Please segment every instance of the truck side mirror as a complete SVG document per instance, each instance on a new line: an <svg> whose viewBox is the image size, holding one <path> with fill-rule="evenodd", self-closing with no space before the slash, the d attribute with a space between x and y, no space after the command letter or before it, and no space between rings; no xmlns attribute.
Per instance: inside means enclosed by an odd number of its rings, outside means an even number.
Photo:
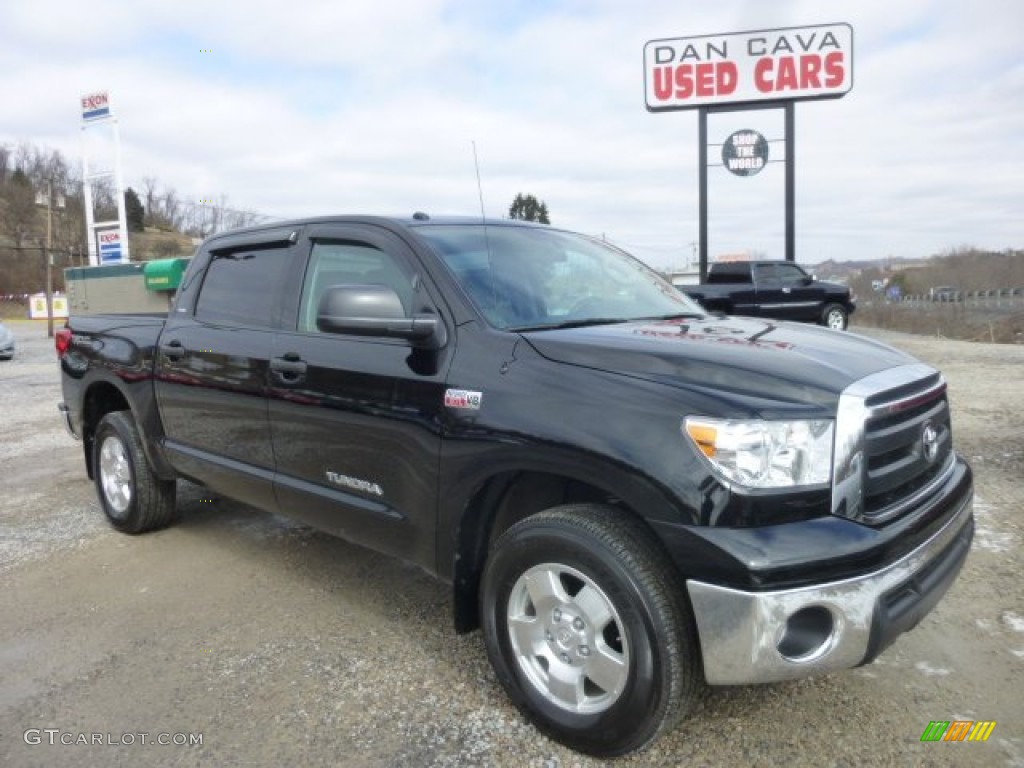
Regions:
<svg viewBox="0 0 1024 768"><path fill-rule="evenodd" d="M409 341L416 347L428 349L439 349L445 341L444 325L436 314L423 313L408 317L398 295L392 287L379 284L344 284L331 286L324 291L318 306L317 327L321 332L345 334L368 337L401 338Z"/></svg>

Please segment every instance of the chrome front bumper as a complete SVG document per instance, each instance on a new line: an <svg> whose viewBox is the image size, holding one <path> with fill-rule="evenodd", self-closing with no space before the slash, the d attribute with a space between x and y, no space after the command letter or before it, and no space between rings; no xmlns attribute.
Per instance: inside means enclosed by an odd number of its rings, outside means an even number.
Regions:
<svg viewBox="0 0 1024 768"><path fill-rule="evenodd" d="M745 684L781 681L854 667L871 660L899 634L912 628L939 600L955 579L967 555L973 533L972 497L968 497L950 521L923 544L893 564L864 576L804 588L766 592L745 592L689 579L687 585L699 632L707 682L714 685Z"/></svg>

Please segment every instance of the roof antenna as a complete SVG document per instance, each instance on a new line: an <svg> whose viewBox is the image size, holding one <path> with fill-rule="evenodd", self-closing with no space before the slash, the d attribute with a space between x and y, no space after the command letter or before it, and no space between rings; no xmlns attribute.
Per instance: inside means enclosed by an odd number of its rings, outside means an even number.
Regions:
<svg viewBox="0 0 1024 768"><path fill-rule="evenodd" d="M488 275L491 291L492 307L497 309L497 303L496 288L494 282L493 263L491 250L489 240L489 235L482 190L482 186L476 144L475 140L472 140L473 153L478 187L478 194L480 203L481 215L481 221L483 229L488 266Z"/></svg>
<svg viewBox="0 0 1024 768"><path fill-rule="evenodd" d="M478 187L478 193L482 220L486 220L485 210L480 171L477 153L477 149L475 139L470 143L472 143L475 168Z"/></svg>

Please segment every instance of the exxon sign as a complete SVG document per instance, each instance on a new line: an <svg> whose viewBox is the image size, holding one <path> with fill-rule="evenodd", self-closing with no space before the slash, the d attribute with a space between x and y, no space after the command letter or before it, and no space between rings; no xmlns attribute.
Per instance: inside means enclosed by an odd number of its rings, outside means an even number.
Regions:
<svg viewBox="0 0 1024 768"><path fill-rule="evenodd" d="M99 245L100 257L101 263L121 262L122 258L122 252L121 235L119 230L108 230L99 232L97 236Z"/></svg>
<svg viewBox="0 0 1024 768"><path fill-rule="evenodd" d="M644 49L644 73L646 108L653 112L753 102L837 98L846 94L853 86L853 29L848 23L648 41Z"/></svg>
<svg viewBox="0 0 1024 768"><path fill-rule="evenodd" d="M82 116L83 121L88 121L108 117L111 115L110 108L109 95L107 91L103 91L86 95L81 98Z"/></svg>

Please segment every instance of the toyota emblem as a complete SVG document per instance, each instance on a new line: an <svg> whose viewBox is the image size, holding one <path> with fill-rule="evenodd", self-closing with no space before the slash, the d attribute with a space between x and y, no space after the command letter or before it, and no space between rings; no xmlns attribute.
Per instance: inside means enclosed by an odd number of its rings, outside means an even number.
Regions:
<svg viewBox="0 0 1024 768"><path fill-rule="evenodd" d="M924 425L921 438L922 450L922 454L926 462L930 464L934 462L938 454L939 444L939 436L938 431L930 421Z"/></svg>

